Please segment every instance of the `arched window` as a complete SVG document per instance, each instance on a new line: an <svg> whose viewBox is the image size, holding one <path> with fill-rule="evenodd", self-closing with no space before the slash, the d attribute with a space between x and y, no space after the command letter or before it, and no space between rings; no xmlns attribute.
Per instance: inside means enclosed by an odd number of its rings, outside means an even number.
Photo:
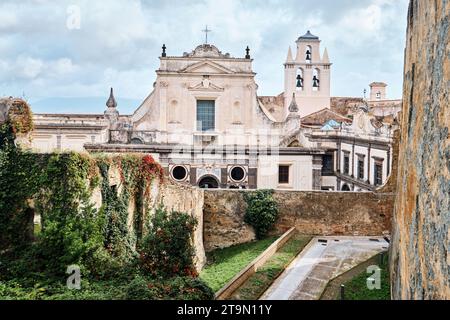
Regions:
<svg viewBox="0 0 450 320"><path fill-rule="evenodd" d="M320 70L317 68L316 67L313 71L313 76L312 83L313 91L318 91L320 88Z"/></svg>
<svg viewBox="0 0 450 320"><path fill-rule="evenodd" d="M296 78L296 90L298 91L302 91L304 86L304 75L302 67L297 69Z"/></svg>
<svg viewBox="0 0 450 320"><path fill-rule="evenodd" d="M203 189L217 189L219 188L219 184L218 180L214 177L210 176L206 176L199 181L199 187Z"/></svg>
<svg viewBox="0 0 450 320"><path fill-rule="evenodd" d="M312 47L308 45L306 48L305 55L305 59L307 63L311 63L312 61Z"/></svg>

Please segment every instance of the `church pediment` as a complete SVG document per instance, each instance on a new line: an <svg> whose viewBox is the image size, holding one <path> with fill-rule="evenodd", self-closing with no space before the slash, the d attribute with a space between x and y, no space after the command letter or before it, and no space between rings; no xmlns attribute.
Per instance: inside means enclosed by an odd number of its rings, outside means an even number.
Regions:
<svg viewBox="0 0 450 320"><path fill-rule="evenodd" d="M233 71L229 69L211 61L204 61L193 64L180 72L184 73L193 73L212 74L230 74L234 73Z"/></svg>
<svg viewBox="0 0 450 320"><path fill-rule="evenodd" d="M188 90L193 91L206 91L221 92L225 89L212 83L208 78L204 78L200 83L194 86L188 88Z"/></svg>

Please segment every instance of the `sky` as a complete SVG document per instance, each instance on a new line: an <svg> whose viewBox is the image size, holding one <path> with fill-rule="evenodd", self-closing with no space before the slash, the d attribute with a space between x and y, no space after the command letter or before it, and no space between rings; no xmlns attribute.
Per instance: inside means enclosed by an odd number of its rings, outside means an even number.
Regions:
<svg viewBox="0 0 450 320"><path fill-rule="evenodd" d="M205 35L202 31L206 24L212 31L209 35L209 42L215 45L224 53L228 52L235 57L244 57L246 45L250 47L259 95L277 95L283 91L284 66L289 46L295 51L297 38L308 30L320 37L322 50L327 47L332 64L331 96L348 96L361 97L372 81L382 81L388 84L388 98L401 98L408 0L171 0L0 0L0 96L23 97L29 101L34 112L75 113L102 113L112 86L122 114L131 114L151 91L156 78L162 44L166 44L168 56L180 56L203 43Z"/></svg>

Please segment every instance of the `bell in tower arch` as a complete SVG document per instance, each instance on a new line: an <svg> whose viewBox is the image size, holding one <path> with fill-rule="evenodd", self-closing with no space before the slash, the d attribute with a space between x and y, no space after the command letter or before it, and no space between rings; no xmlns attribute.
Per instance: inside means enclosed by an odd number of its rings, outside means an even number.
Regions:
<svg viewBox="0 0 450 320"><path fill-rule="evenodd" d="M311 61L311 51L308 49L306 52L306 61Z"/></svg>
<svg viewBox="0 0 450 320"><path fill-rule="evenodd" d="M303 79L300 74L298 74L296 79L297 79L296 87L299 88L303 88Z"/></svg>
<svg viewBox="0 0 450 320"><path fill-rule="evenodd" d="M313 87L315 88L319 88L320 81L319 80L316 75L314 75L313 80Z"/></svg>

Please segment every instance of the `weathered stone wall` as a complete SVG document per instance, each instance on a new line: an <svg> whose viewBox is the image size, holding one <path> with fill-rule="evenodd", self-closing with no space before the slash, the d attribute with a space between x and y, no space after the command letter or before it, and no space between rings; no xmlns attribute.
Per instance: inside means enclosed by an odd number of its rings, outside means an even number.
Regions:
<svg viewBox="0 0 450 320"><path fill-rule="evenodd" d="M279 218L275 225L274 233L280 234L295 226L302 233L316 235L379 235L388 234L391 228L390 222L394 203L394 194L388 193L309 192L292 191L274 191L274 197L279 207ZM229 246L254 240L255 236L253 229L243 221L247 205L243 196L244 191L228 190L207 190L204 195L204 238L206 251Z"/></svg>
<svg viewBox="0 0 450 320"><path fill-rule="evenodd" d="M198 222L193 239L196 255L195 263L198 271L202 269L206 262L206 257L203 242L203 209L204 197L203 190L179 184L175 184L168 181L162 183L156 178L152 184L150 194L146 200L152 210L149 215L154 214L155 210L161 205L170 211L172 210L186 213L196 218ZM109 171L109 181L111 185L117 185L118 193L122 189L119 171L113 167ZM132 196L130 199L128 210L128 227L132 230L135 211L135 202ZM102 197L100 188L97 188L92 195L92 200L98 210L102 204ZM145 217L146 221L151 218Z"/></svg>
<svg viewBox="0 0 450 320"><path fill-rule="evenodd" d="M436 299L441 298L450 299L450 228L450 141L449 136L450 114L449 92L450 56L449 38L450 28L449 14L450 10L450 0L411 0L408 16L407 46L405 53L405 70L399 163L397 193L393 226L393 239L391 260L392 295L394 299Z"/></svg>
<svg viewBox="0 0 450 320"><path fill-rule="evenodd" d="M194 240L193 238L196 254L196 265L198 270L202 269L206 262L205 251L203 241L203 215L204 195L203 190L188 186L184 186L177 184L163 183L165 184L160 184L158 188L154 188L153 199L155 199L155 205L162 204L168 209L187 213L196 218L198 222L198 224L194 233Z"/></svg>

